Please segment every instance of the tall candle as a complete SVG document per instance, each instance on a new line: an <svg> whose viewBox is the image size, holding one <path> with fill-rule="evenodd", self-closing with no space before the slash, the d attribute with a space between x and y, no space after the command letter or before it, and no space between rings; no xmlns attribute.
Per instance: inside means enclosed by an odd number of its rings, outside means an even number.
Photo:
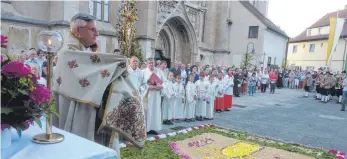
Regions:
<svg viewBox="0 0 347 159"><path fill-rule="evenodd" d="M52 43L51 39L48 39L47 51L50 52L52 48Z"/></svg>

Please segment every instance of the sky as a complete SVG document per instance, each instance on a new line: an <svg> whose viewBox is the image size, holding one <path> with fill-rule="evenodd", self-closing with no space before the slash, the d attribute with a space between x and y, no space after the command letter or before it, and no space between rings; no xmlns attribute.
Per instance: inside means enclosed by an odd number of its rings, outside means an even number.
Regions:
<svg viewBox="0 0 347 159"><path fill-rule="evenodd" d="M342 10L347 4L347 0L269 0L268 9L268 18L277 25L288 34L292 38L298 35L326 14L330 12L338 11L338 9Z"/></svg>

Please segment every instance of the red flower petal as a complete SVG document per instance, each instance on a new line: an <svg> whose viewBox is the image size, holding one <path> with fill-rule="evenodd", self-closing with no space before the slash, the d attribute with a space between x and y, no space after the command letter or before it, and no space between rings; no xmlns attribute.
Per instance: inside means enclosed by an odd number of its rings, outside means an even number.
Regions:
<svg viewBox="0 0 347 159"><path fill-rule="evenodd" d="M329 153L336 154L337 154L337 151L335 150L329 150Z"/></svg>
<svg viewBox="0 0 347 159"><path fill-rule="evenodd" d="M336 159L343 159L345 158L341 156L337 156Z"/></svg>

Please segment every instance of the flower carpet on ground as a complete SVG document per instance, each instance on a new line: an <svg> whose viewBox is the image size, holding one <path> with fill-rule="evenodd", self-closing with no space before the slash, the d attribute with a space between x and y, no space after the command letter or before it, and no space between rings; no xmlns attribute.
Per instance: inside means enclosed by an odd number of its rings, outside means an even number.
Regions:
<svg viewBox="0 0 347 159"><path fill-rule="evenodd" d="M317 148L312 148L297 144L285 142L267 137L261 137L248 134L243 132L219 128L209 124L205 124L166 134L163 134L148 138L144 148L141 151L129 144L121 144L121 158L132 159L137 158L146 159L155 158L176 159L180 158L189 159L229 159L233 158L238 159L259 159L309 159L313 158L320 159L344 159L344 153L339 151L329 150L329 151Z"/></svg>

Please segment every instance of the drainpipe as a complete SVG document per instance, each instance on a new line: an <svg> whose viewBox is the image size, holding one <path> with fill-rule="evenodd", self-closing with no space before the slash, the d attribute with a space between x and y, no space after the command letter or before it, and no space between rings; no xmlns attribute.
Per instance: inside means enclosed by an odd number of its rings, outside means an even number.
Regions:
<svg viewBox="0 0 347 159"><path fill-rule="evenodd" d="M285 62L285 68L287 65L287 61L288 51L289 43L289 39L288 39L286 45L285 56L285 60L284 64ZM283 69L283 68L282 67L282 69Z"/></svg>
<svg viewBox="0 0 347 159"><path fill-rule="evenodd" d="M342 71L345 70L347 70L347 65L346 64L347 58L346 53L347 49L346 51L347 47L347 39L343 38L343 40L345 40L344 54L343 58L344 57L343 63L342 67L343 65L342 70Z"/></svg>

